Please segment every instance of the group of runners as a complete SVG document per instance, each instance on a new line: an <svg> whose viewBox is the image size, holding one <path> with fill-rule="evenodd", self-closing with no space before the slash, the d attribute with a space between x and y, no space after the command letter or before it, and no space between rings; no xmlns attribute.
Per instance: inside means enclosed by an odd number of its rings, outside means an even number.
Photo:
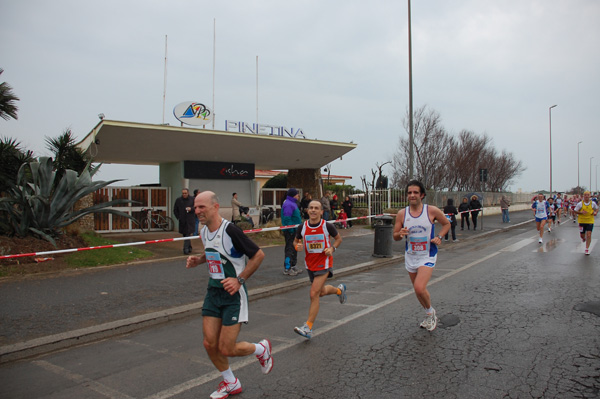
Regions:
<svg viewBox="0 0 600 399"><path fill-rule="evenodd" d="M219 215L219 201L215 193L206 190L194 198L194 210L202 226L200 236L204 245L204 253L198 256L194 255L187 257L186 268L192 268L207 262L209 277L208 286L202 309L203 327L203 344L210 359L223 378L218 387L209 397L216 399L222 399L242 392L242 386L229 365L229 357L255 355L265 375L273 369L273 362L271 342L267 339L254 343L237 340L243 323L248 323L248 294L245 283L258 269L266 254L238 227ZM419 181L410 181L407 187L408 207L399 211L396 220L393 236L396 241L406 237L405 264L417 297L427 314L420 327L431 331L435 329L438 321L427 287L437 260L437 249L451 224L439 208L422 203L426 191ZM323 219L323 209L320 201L312 200L308 207L308 219L297 228L294 240L296 250L305 252L305 265L311 284L308 317L303 325L293 328L294 332L308 339L312 338L313 329L319 310L321 296L336 295L342 304L347 301L346 285L342 283L336 286L326 284L327 279L333 277L333 259L336 250L342 242L342 238L333 224ZM435 236L435 221L441 224L441 231Z"/></svg>
<svg viewBox="0 0 600 399"><path fill-rule="evenodd" d="M192 255L187 260L186 267L192 268L204 263L208 263L209 283L202 310L204 346L208 356L223 378L218 388L210 397L214 399L223 398L243 392L241 383L234 375L229 365L228 357L255 355L265 375L273 369L272 347L268 338L255 343L237 341L243 323L248 323L248 295L245 283L258 269L264 258L265 254L240 228L219 215L219 200L214 192L206 191L195 197L194 210L202 226L200 234L206 252L198 256ZM405 240L405 265L416 296L425 313L425 318L419 326L431 332L437 327L438 319L427 288L437 261L438 247L450 228L450 222L439 208L422 203L426 193L423 183L413 179L406 186L408 205L397 213L393 234L394 241ZM323 209L320 201L312 200L308 207L308 219L297 227L293 243L296 250L305 252L305 265L311 284L308 318L302 326L293 328L294 332L308 339L312 339L313 329L319 310L321 296L336 295L342 304L347 301L346 285L342 283L336 286L326 284L327 279L333 277L333 260L336 250L342 242L342 238L333 224L323 219ZM589 255L589 246L595 216L598 212L598 206L591 198L590 193L585 191L582 200L572 205L576 198L564 198L560 195L546 200L541 193L532 203L541 244L545 225L550 220L559 223L562 210L567 209L579 219L581 239L586 243L585 253ZM435 222L440 224L439 233L435 233Z"/></svg>
<svg viewBox="0 0 600 399"><path fill-rule="evenodd" d="M585 255L589 255L589 250L595 217L599 209L597 202L597 197L592 198L590 191L585 191L582 197L575 195L563 198L560 193L546 199L544 194L540 193L532 199L532 208L534 213L537 231L539 232L539 237L538 241L541 245L543 242L544 229L547 224L547 231L552 233L552 224L561 224L561 216L563 213L575 223L579 222L579 231L581 240L585 243Z"/></svg>

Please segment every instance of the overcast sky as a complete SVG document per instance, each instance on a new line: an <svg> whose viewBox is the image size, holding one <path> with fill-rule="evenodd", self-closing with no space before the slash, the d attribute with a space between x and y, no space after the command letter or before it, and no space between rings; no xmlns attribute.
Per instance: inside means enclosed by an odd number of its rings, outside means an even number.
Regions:
<svg viewBox="0 0 600 399"><path fill-rule="evenodd" d="M215 128L224 130L225 120L253 122L256 118L256 57L259 57L259 118L262 123L303 129L306 138L359 143L357 148L332 164L332 174L353 176L351 183L360 188L360 177L392 157L400 137L408 137L401 123L409 104L407 1L226 1L176 0L162 1L0 0L0 68L5 69L0 79L10 84L19 99L18 121L0 121L0 136L15 138L38 155L48 155L43 138L56 137L70 127L79 141L98 123L98 113L104 113L107 119L149 123L162 123L165 41L168 35L168 71L165 122L178 126L171 109L182 101L198 101L213 105L213 22L216 18ZM580 140L580 183L589 187L592 159L592 188L596 190L596 165L600 163L600 0L480 1L412 0L413 98L414 108L426 105L440 113L445 128L453 135L464 129L490 136L497 151L508 150L528 168L509 188L527 191L550 188L549 134L549 106L558 105L552 112L553 190L565 190L578 185L577 148ZM124 185L158 182L158 167L102 166L100 179L125 178Z"/></svg>

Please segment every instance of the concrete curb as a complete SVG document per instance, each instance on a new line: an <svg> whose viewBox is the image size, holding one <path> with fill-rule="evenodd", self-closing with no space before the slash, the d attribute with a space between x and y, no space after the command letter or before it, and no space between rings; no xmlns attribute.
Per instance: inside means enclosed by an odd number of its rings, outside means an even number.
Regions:
<svg viewBox="0 0 600 399"><path fill-rule="evenodd" d="M39 338L16 344L0 347L0 364L35 356L76 345L80 345L94 341L132 332L137 330L169 321L181 319L191 316L201 314L202 301L164 310L85 328ZM287 292L303 286L310 286L309 279L297 279L274 285L250 289L248 293L251 301ZM367 262L334 270L334 277L341 277L368 270L372 270L392 264L399 263L405 258L402 254L386 258L380 258ZM482 233L476 236L470 237L466 241L483 238L498 232L513 229L532 222L534 219Z"/></svg>

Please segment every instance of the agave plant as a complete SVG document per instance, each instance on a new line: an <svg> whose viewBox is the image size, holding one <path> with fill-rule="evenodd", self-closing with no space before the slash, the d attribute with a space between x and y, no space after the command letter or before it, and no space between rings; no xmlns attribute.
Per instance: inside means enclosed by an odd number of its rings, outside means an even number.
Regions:
<svg viewBox="0 0 600 399"><path fill-rule="evenodd" d="M130 200L120 199L114 200L74 211L75 205L79 200L96 191L120 180L102 181L92 181L92 177L98 170L100 166L90 167L90 163L79 175L74 170L66 169L61 177L53 169L52 157L40 157L39 161L30 162L22 165L17 174L16 183L7 190L7 196L0 199L0 211L3 215L0 221L0 228L6 233L23 237L32 234L42 237L55 245L54 237L58 236L64 227L75 222L86 215L98 212L103 213L110 213L129 218L135 220L131 216L125 213L109 208L115 205L134 202ZM30 181L27 177L30 171Z"/></svg>

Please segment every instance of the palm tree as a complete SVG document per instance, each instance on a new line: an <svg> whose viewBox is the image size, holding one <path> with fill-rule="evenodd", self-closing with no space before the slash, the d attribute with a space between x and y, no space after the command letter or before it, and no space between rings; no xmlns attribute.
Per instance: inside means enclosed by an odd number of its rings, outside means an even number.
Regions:
<svg viewBox="0 0 600 399"><path fill-rule="evenodd" d="M12 184L16 183L16 176L22 164L34 161L34 155L32 151L22 149L20 143L14 139L10 138L2 138L0 141L0 193L5 192Z"/></svg>
<svg viewBox="0 0 600 399"><path fill-rule="evenodd" d="M70 169L76 171L78 174L85 170L88 160L82 150L76 146L76 142L73 134L71 130L68 128L64 130L63 134L56 138L52 138L46 137L47 148L54 154L53 161L53 165L59 177L63 175L65 170Z"/></svg>
<svg viewBox="0 0 600 399"><path fill-rule="evenodd" d="M6 120L10 118L17 119L17 114L18 108L15 104L16 101L19 101L19 98L14 95L12 91L12 87L5 82L1 82L0 85L0 117ZM3 69L0 67L0 75L3 73Z"/></svg>

